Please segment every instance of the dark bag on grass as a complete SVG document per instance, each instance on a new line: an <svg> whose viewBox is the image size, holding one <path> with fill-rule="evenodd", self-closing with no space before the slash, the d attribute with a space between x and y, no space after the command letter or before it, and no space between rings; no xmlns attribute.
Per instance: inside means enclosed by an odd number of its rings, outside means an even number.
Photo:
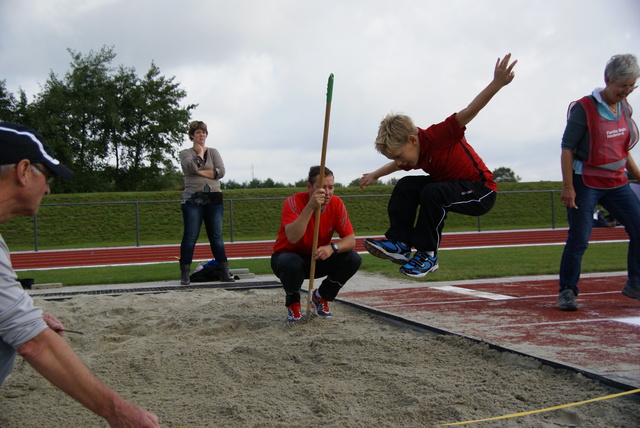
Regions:
<svg viewBox="0 0 640 428"><path fill-rule="evenodd" d="M204 266L203 268L191 274L190 279L191 282L205 282L220 281L221 277L221 273L218 266Z"/></svg>

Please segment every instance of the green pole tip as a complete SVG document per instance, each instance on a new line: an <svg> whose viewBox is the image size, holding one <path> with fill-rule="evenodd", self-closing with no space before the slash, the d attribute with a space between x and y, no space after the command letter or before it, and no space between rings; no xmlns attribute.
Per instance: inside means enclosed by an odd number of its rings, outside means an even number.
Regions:
<svg viewBox="0 0 640 428"><path fill-rule="evenodd" d="M334 77L333 73L331 73L328 80L327 95L327 101L329 104L332 100L333 85L334 81Z"/></svg>

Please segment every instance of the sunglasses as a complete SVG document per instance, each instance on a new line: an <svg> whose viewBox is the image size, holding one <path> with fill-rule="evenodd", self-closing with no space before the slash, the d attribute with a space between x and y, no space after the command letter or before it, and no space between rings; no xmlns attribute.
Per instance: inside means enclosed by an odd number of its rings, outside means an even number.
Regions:
<svg viewBox="0 0 640 428"><path fill-rule="evenodd" d="M42 166L38 164L31 164L31 166L32 166L45 176L45 181L46 179L47 184L51 184L54 178L51 173L47 168Z"/></svg>

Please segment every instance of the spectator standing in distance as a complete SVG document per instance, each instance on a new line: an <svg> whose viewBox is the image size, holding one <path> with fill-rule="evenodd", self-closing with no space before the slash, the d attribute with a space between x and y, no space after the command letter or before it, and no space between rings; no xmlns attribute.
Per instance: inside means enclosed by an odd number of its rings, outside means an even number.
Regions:
<svg viewBox="0 0 640 428"><path fill-rule="evenodd" d="M208 135L207 125L201 121L193 121L189 124L188 135L194 146L180 152L180 160L184 178L184 190L182 196L182 208L184 230L180 250L181 285L190 285L190 270L195 247L199 236L202 223L204 223L212 254L217 262L222 281L234 282L230 272L222 235L222 227L224 210L223 199L219 180L224 177L226 170L221 156L217 149L205 146Z"/></svg>

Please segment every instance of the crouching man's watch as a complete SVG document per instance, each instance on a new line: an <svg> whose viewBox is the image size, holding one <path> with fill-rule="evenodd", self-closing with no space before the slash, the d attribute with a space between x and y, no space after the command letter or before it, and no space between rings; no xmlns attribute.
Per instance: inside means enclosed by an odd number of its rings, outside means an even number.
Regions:
<svg viewBox="0 0 640 428"><path fill-rule="evenodd" d="M339 247L337 243L332 243L330 244L332 248L334 253L337 253L339 249Z"/></svg>

